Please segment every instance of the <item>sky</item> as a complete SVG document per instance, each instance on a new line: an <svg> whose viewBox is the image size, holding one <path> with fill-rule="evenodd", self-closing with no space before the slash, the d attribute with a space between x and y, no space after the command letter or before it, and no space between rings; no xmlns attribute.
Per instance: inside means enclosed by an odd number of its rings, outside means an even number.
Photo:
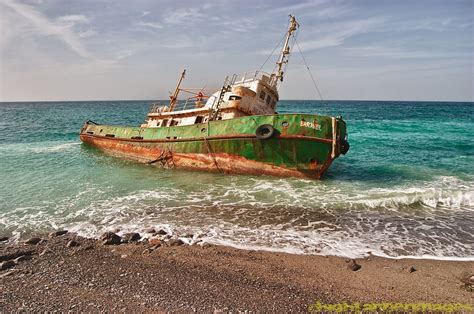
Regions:
<svg viewBox="0 0 474 314"><path fill-rule="evenodd" d="M190 1L144 0L0 0L0 101L121 100L147 100L166 99L175 86L182 70L187 69L187 75L183 87L219 89L227 75L260 69L286 31L289 13L294 14L301 26L297 34L297 40L324 99L345 100L403 100L474 101L474 0L399 0L361 0L353 1L335 0L277 1L243 0ZM301 55L294 45L280 91L280 99L320 99ZM262 69L272 72L277 56L278 49Z"/></svg>

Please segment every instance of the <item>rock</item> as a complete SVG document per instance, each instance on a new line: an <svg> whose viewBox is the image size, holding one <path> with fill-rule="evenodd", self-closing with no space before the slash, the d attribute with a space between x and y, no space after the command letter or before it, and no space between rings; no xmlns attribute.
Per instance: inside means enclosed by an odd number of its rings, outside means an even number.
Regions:
<svg viewBox="0 0 474 314"><path fill-rule="evenodd" d="M148 228L144 230L144 232L154 234L152 233L156 233L156 232L155 228L151 228L153 227L149 228Z"/></svg>
<svg viewBox="0 0 474 314"><path fill-rule="evenodd" d="M407 270L409 273L413 273L414 272L418 270L413 266L410 266Z"/></svg>
<svg viewBox="0 0 474 314"><path fill-rule="evenodd" d="M147 254L151 253L151 250L150 249L146 249L141 253L143 254Z"/></svg>
<svg viewBox="0 0 474 314"><path fill-rule="evenodd" d="M3 261L12 260L21 256L26 255L31 255L35 252L32 250L18 250L18 251L11 253L0 255L0 261Z"/></svg>
<svg viewBox="0 0 474 314"><path fill-rule="evenodd" d="M16 265L17 264L20 262L28 260L32 258L30 255L24 255L20 256L14 259L13 261Z"/></svg>
<svg viewBox="0 0 474 314"><path fill-rule="evenodd" d="M203 248L207 248L211 247L211 244L207 243L202 243L201 246Z"/></svg>
<svg viewBox="0 0 474 314"><path fill-rule="evenodd" d="M66 247L75 247L80 246L80 243L77 242L73 240L70 240L66 245Z"/></svg>
<svg viewBox="0 0 474 314"><path fill-rule="evenodd" d="M42 251L39 255L40 256L44 256L44 255L53 253L50 249L46 249Z"/></svg>
<svg viewBox="0 0 474 314"><path fill-rule="evenodd" d="M156 234L159 235L166 235L167 233L165 230L161 229L157 231Z"/></svg>
<svg viewBox="0 0 474 314"><path fill-rule="evenodd" d="M362 266L356 263L357 262L353 259L352 259L348 261L347 268L352 271L358 271Z"/></svg>
<svg viewBox="0 0 474 314"><path fill-rule="evenodd" d="M180 246L186 244L180 239L171 239L166 243L170 246Z"/></svg>
<svg viewBox="0 0 474 314"><path fill-rule="evenodd" d="M461 281L466 287L467 288L472 291L474 290L474 274L466 274L468 275L464 275L461 279Z"/></svg>
<svg viewBox="0 0 474 314"><path fill-rule="evenodd" d="M162 245L163 245L163 241L161 239L157 238L150 238L149 237L148 242L151 246L158 246L158 247Z"/></svg>
<svg viewBox="0 0 474 314"><path fill-rule="evenodd" d="M6 261L4 261L0 263L0 268L1 270L5 270L15 266L16 265L14 261L10 260Z"/></svg>
<svg viewBox="0 0 474 314"><path fill-rule="evenodd" d="M103 245L119 245L121 242L121 237L119 236L113 232L106 232L100 237L100 241L101 241Z"/></svg>
<svg viewBox="0 0 474 314"><path fill-rule="evenodd" d="M24 242L25 244L34 245L38 244L42 239L38 237L33 237L29 239L28 239Z"/></svg>
<svg viewBox="0 0 474 314"><path fill-rule="evenodd" d="M122 236L122 240L124 243L137 242L141 239L141 237L139 233L127 233Z"/></svg>
<svg viewBox="0 0 474 314"><path fill-rule="evenodd" d="M49 236L50 237L52 238L55 237L61 236L66 234L69 232L66 230L57 230L55 231L50 233Z"/></svg>
<svg viewBox="0 0 474 314"><path fill-rule="evenodd" d="M9 237L3 236L1 237L0 238L0 242L4 242L9 240Z"/></svg>
<svg viewBox="0 0 474 314"><path fill-rule="evenodd" d="M152 250L154 250L152 251L156 250L162 246L160 245L156 245L154 246L153 246L149 249Z"/></svg>

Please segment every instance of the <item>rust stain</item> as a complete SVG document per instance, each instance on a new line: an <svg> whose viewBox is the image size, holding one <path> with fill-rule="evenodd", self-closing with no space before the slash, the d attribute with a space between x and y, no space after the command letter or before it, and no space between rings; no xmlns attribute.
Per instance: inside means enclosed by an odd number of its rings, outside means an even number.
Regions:
<svg viewBox="0 0 474 314"><path fill-rule="evenodd" d="M310 177L318 180L324 171L315 171L317 167L313 171L292 169L247 159L247 158L226 153L213 153L212 156L208 153L174 153L167 155L166 151L155 147L134 146L116 138L107 138L85 134L80 135L82 141L101 149L109 154L121 157L125 157L131 159L156 166L167 168L178 168L192 170L200 170L214 172L222 172L232 174L266 175L284 177ZM166 156L165 162L159 156Z"/></svg>

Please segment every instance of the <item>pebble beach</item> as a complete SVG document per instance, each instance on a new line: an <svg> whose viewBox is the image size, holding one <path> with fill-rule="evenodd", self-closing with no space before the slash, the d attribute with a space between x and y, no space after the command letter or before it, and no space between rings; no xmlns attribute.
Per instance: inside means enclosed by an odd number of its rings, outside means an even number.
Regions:
<svg viewBox="0 0 474 314"><path fill-rule="evenodd" d="M474 304L474 263L466 261L449 261L422 259L390 259L374 256L354 260L335 256L302 255L238 249L199 242L189 246L185 237L167 235L164 230L146 230L142 233L130 233L120 236L112 232L105 233L98 239L83 238L74 233L58 230L50 233L15 242L2 238L0 253L1 262L0 283L1 298L0 307L1 312L24 311L28 312L57 311L89 312L94 311L150 312L183 311L216 312L226 311L307 311L311 304L318 302L329 304L341 302L380 303L449 303Z"/></svg>

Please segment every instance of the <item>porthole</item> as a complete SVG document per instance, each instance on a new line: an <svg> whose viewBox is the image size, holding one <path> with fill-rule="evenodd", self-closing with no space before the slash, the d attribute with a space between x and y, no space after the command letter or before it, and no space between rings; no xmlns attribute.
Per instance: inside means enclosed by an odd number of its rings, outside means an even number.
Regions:
<svg viewBox="0 0 474 314"><path fill-rule="evenodd" d="M202 133L206 132L207 129L206 128L202 128L201 131Z"/></svg>
<svg viewBox="0 0 474 314"><path fill-rule="evenodd" d="M282 127L288 127L289 125L290 124L286 121L284 121L281 123Z"/></svg>

